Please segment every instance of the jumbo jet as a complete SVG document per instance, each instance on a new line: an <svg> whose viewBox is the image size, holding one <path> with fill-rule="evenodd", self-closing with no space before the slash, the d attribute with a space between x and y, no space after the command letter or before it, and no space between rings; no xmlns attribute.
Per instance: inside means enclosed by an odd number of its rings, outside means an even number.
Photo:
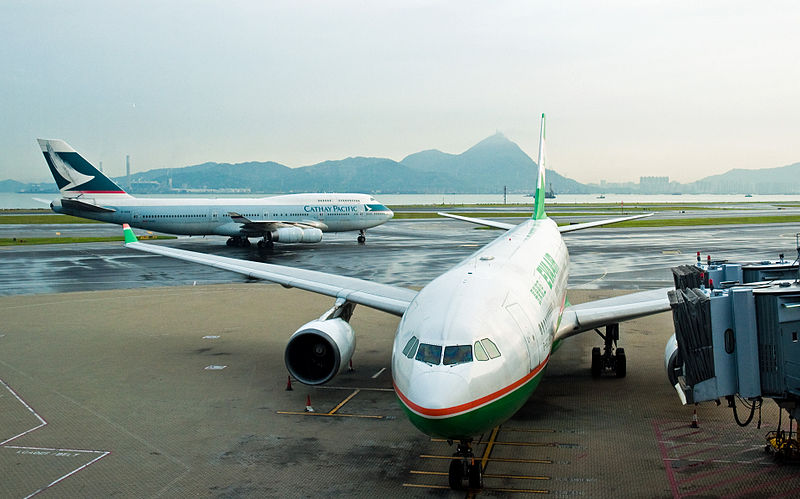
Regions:
<svg viewBox="0 0 800 499"><path fill-rule="evenodd" d="M307 193L258 198L138 198L130 195L86 160L63 140L37 139L49 168L60 190L61 197L49 205L54 212L111 223L125 224L142 229L178 235L214 235L229 236L227 246L250 246L249 237L261 238L258 242L259 247L271 247L274 242L291 243L316 243L321 241L324 232L359 231L358 242L364 244L366 229L380 225L392 218L393 212L370 195L349 193Z"/></svg>
<svg viewBox="0 0 800 499"><path fill-rule="evenodd" d="M638 215L558 227L545 213L545 167L544 142L545 118L543 114L540 139L538 179L532 218L518 225L444 214L461 220L503 229L507 231L418 291L334 274L220 257L139 242L130 228L124 228L126 247L241 273L252 277L333 297L336 301L330 311L300 327L290 338L284 353L289 373L301 382L311 385L325 384L347 366L355 347L355 334L348 322L356 305L363 305L401 317L395 336L391 360L394 391L410 421L425 434L458 443L449 468L449 485L455 489L483 487L483 471L470 446L475 439L508 420L524 405L541 381L552 354L567 337L594 329L605 339L605 351L593 348L591 374L625 376L626 366L624 348L616 348L620 322L669 310L667 289L647 291L576 305L566 302L569 258L561 233L648 216ZM604 336L598 328L606 327Z"/></svg>

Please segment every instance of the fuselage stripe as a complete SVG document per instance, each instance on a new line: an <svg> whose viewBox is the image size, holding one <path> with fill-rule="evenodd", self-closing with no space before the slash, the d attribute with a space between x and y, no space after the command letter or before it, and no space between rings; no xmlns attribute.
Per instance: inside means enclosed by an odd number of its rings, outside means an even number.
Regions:
<svg viewBox="0 0 800 499"><path fill-rule="evenodd" d="M539 374L546 365L549 360L550 355L548 354L544 361L526 375L513 383L499 390L470 402L447 408L437 409L431 409L423 407L413 402L401 392L393 381L395 391L403 403L411 410L423 416L436 417L445 417L460 414L487 404L492 402L513 391L526 383Z"/></svg>

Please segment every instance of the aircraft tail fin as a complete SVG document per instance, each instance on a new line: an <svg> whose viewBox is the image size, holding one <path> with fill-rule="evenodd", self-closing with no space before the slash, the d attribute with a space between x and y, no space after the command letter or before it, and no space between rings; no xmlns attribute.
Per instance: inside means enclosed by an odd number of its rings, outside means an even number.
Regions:
<svg viewBox="0 0 800 499"><path fill-rule="evenodd" d="M85 159L67 143L62 140L54 139L37 139L49 168L63 197L74 197L81 194L115 194L128 195L124 190Z"/></svg>
<svg viewBox="0 0 800 499"><path fill-rule="evenodd" d="M539 151L538 154L538 175L535 193L535 199L534 210L532 215L532 219L537 220L546 218L545 207L545 171L546 167L545 150L545 115L543 112L541 123Z"/></svg>

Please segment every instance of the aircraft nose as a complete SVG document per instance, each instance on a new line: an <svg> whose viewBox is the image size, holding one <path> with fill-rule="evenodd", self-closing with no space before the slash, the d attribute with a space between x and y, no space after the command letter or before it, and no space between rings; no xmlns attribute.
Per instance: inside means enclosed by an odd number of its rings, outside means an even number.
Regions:
<svg viewBox="0 0 800 499"><path fill-rule="evenodd" d="M469 402L470 393L468 384L465 378L457 374L439 371L430 371L415 374L411 378L405 395L410 408L426 416L449 416L454 411L458 412L457 407Z"/></svg>
<svg viewBox="0 0 800 499"><path fill-rule="evenodd" d="M386 219L388 220L393 218L394 214L394 212L390 209L388 207L386 208L387 212Z"/></svg>

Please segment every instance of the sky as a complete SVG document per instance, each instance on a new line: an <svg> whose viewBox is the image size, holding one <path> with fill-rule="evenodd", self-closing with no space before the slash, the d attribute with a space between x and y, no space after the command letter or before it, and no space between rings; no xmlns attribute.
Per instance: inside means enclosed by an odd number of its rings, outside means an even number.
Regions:
<svg viewBox="0 0 800 499"><path fill-rule="evenodd" d="M167 1L3 0L0 4L0 180L52 181L35 138L61 138L111 175L125 174L125 155L130 154L132 172L207 162L277 161L293 168L351 156L377 156L398 160L421 150L434 149L458 154L499 130L536 160L541 113L547 113L547 166L579 182L638 181L640 176L659 175L685 183L735 168L768 168L800 162L800 3L788 1L501 1L234 1L174 0Z"/></svg>

